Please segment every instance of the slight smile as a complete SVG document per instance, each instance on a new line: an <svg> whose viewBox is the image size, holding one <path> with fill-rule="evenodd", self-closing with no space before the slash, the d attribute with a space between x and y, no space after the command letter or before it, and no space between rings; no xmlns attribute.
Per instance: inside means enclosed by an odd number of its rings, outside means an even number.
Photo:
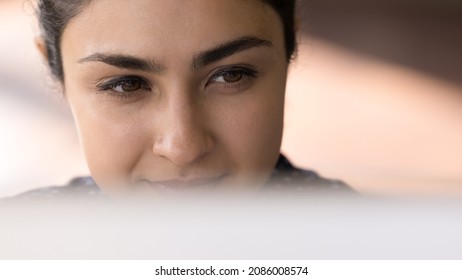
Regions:
<svg viewBox="0 0 462 280"><path fill-rule="evenodd" d="M211 190L217 187L223 180L228 174L223 174L223 175L208 177L202 177L182 179L177 179L157 181L143 180L141 185L150 189L157 192L164 193L185 192L194 191L198 191Z"/></svg>

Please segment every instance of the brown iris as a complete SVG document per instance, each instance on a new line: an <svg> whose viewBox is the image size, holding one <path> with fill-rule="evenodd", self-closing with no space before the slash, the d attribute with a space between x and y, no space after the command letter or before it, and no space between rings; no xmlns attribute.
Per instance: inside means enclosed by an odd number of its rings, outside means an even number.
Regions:
<svg viewBox="0 0 462 280"><path fill-rule="evenodd" d="M243 75L242 73L233 71L227 71L229 72L224 72L222 75L224 81L228 83L232 83L237 82L242 79Z"/></svg>
<svg viewBox="0 0 462 280"><path fill-rule="evenodd" d="M139 90L142 86L142 82L138 80L128 80L124 81L121 81L118 85L119 88L124 92L131 92Z"/></svg>

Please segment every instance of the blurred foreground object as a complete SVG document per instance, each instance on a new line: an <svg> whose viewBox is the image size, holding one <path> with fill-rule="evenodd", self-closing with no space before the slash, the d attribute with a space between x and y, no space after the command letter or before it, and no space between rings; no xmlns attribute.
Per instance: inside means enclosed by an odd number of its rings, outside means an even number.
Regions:
<svg viewBox="0 0 462 280"><path fill-rule="evenodd" d="M436 259L462 259L462 223L462 207L460 201L370 200L349 197L301 196L294 198L271 196L255 198L230 197L226 198L215 196L192 199L164 200L154 203L117 203L109 202L87 203L64 201L45 204L0 204L0 220L2 227L0 234L0 259L189 259L279 259L323 259L327 260L368 259Z"/></svg>

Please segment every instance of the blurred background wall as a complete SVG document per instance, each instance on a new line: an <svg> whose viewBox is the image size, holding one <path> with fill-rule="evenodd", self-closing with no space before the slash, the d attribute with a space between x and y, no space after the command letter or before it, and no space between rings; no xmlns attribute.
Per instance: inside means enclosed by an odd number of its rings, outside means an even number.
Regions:
<svg viewBox="0 0 462 280"><path fill-rule="evenodd" d="M462 14L462 1L456 0L300 0L299 5L300 29L300 44L298 56L291 67L287 93L285 132L283 144L283 152L299 166L316 170L325 176L342 179L360 191L375 194L434 194L462 193ZM56 85L51 82L46 69L34 48L33 39L38 33L30 3L23 0L0 0L0 196L11 195L36 187L64 184L73 176L88 174L69 110Z"/></svg>

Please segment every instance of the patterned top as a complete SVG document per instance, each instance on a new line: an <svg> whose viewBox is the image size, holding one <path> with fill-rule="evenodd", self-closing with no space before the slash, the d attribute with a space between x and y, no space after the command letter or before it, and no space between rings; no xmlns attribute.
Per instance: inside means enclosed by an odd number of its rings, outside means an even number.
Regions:
<svg viewBox="0 0 462 280"><path fill-rule="evenodd" d="M332 191L342 191L345 193L355 193L352 189L344 183L338 180L327 179L319 176L316 172L297 168L292 165L286 157L280 155L274 170L264 188L265 191L291 190L292 191L315 191L319 192ZM10 198L6 198L7 201L11 199L16 200L44 200L56 198L81 198L88 199L95 198L103 200L107 198L91 177L78 177L71 180L67 185L58 187L49 187L31 190Z"/></svg>

